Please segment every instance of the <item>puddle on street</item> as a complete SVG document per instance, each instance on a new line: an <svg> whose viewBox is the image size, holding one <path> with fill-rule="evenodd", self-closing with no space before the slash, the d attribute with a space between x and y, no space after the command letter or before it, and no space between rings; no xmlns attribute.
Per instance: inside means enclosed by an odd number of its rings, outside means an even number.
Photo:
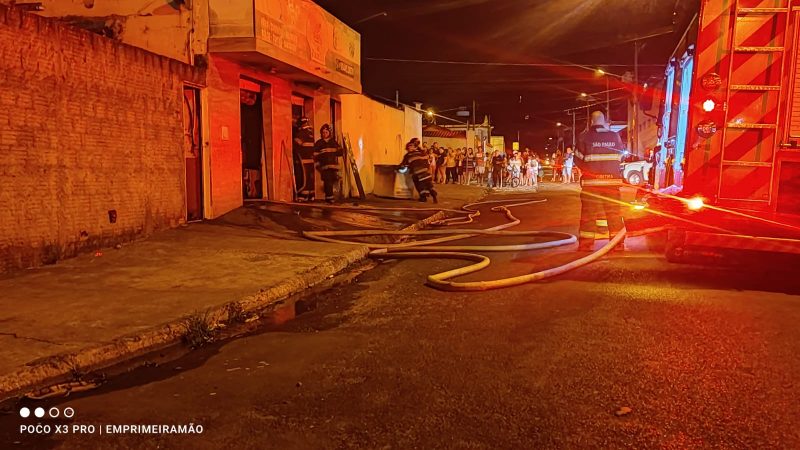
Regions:
<svg viewBox="0 0 800 450"><path fill-rule="evenodd" d="M97 389L39 400L27 398L8 400L0 404L0 442L10 443L20 441L18 413L20 408L27 407L32 411L37 407L48 409L77 399L95 396L166 380L202 366L211 358L221 353L225 346L236 340L276 332L301 333L311 333L334 329L345 321L341 313L350 308L360 292L367 290L368 286L360 283L368 283L376 276L370 271L379 264L368 261L299 294L286 299L268 311L259 313L257 319L224 328L218 334L215 341L193 351L183 344L177 344L114 367L84 375L81 380L102 383ZM58 442L49 440L36 443L35 448L52 448ZM55 419L47 422L53 426L66 424L70 421ZM14 448L25 448L22 442Z"/></svg>

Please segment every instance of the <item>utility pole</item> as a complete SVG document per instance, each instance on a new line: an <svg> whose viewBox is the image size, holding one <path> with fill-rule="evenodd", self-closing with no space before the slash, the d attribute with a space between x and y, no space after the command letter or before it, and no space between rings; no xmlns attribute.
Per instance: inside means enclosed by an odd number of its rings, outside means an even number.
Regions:
<svg viewBox="0 0 800 450"><path fill-rule="evenodd" d="M576 111L574 110L571 112L573 121L572 126L572 143L574 148L577 147L576 136Z"/></svg>
<svg viewBox="0 0 800 450"><path fill-rule="evenodd" d="M606 97L607 97L606 101L607 105L606 106L606 111L607 121L610 125L612 121L611 117L610 100L610 79L608 74L605 75L606 81Z"/></svg>
<svg viewBox="0 0 800 450"><path fill-rule="evenodd" d="M633 147L628 150L633 154L638 156L639 152L639 133L638 129L639 121L639 54L641 47L640 41L638 39L634 41L634 75L633 98L633 116L631 123L632 128L630 132Z"/></svg>

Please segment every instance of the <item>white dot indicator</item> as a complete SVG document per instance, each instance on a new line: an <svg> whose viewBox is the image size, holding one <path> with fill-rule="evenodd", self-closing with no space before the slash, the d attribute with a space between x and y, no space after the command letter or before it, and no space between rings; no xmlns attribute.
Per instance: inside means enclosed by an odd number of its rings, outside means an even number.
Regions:
<svg viewBox="0 0 800 450"><path fill-rule="evenodd" d="M68 418L72 418L73 417L75 413L73 408L71 407L66 407L65 409L64 407L63 413L64 417Z"/></svg>
<svg viewBox="0 0 800 450"><path fill-rule="evenodd" d="M45 414L45 412L44 408L40 407L37 407L34 411L35 416L38 418L43 418Z"/></svg>
<svg viewBox="0 0 800 450"><path fill-rule="evenodd" d="M56 407L51 407L48 411L49 416L52 418L56 418L59 416L60 412L58 408Z"/></svg>
<svg viewBox="0 0 800 450"><path fill-rule="evenodd" d="M24 407L20 409L20 415L22 418L26 418L30 416L30 409L26 407Z"/></svg>

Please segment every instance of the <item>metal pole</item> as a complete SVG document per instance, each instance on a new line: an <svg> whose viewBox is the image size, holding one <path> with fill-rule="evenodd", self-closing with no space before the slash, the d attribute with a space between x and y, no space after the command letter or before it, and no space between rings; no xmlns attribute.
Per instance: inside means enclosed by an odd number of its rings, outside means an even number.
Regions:
<svg viewBox="0 0 800 450"><path fill-rule="evenodd" d="M396 103L396 107L399 108L399 90L396 90L396 100L395 98Z"/></svg>
<svg viewBox="0 0 800 450"><path fill-rule="evenodd" d="M576 136L576 111L572 111L572 117L573 121L572 130L572 141L573 147L577 147Z"/></svg>
<svg viewBox="0 0 800 450"><path fill-rule="evenodd" d="M633 108L633 120L631 121L632 127L631 133L632 141L632 146L631 153L638 156L639 154L639 134L638 130L639 114L639 61L640 41L636 40L634 43L635 50L634 61L634 75L633 98L634 103Z"/></svg>
<svg viewBox="0 0 800 450"><path fill-rule="evenodd" d="M475 129L477 126L476 107L476 103L474 99L473 102L473 125Z"/></svg>
<svg viewBox="0 0 800 450"><path fill-rule="evenodd" d="M611 117L610 102L610 85L609 76L610 75L606 74L606 97L607 95L606 104L606 110L607 120L610 125L612 121Z"/></svg>

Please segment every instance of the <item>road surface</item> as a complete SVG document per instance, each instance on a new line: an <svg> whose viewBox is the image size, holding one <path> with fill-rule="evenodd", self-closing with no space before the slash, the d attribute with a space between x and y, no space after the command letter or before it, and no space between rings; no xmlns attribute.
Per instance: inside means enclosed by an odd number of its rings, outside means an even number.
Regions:
<svg viewBox="0 0 800 450"><path fill-rule="evenodd" d="M43 407L73 408L76 416L70 421L22 419L15 413L0 418L3 448L251 448L255 449L406 448L800 448L800 278L796 267L722 268L671 264L634 241L633 250L546 282L484 293L443 293L424 286L425 275L460 265L459 261L413 260L383 262L354 282L316 297L317 308L284 325L211 346L160 367L136 370L89 394L43 403ZM575 192L552 184L543 194L549 202L515 211L525 222L520 228L577 232L578 199ZM18 433L20 424L93 424L97 426L132 424L202 425L202 434L161 435L109 434L36 436ZM494 255L490 268L470 278L483 279L520 274L575 258L572 248L539 253ZM480 226L497 225L502 220L486 210Z"/></svg>

